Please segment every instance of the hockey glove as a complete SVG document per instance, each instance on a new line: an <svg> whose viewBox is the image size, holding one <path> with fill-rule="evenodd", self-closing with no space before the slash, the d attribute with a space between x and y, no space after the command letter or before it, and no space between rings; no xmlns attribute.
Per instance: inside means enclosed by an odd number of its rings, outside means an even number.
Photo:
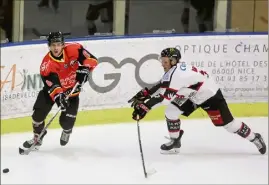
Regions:
<svg viewBox="0 0 269 185"><path fill-rule="evenodd" d="M55 99L54 99L58 107L61 107L61 111L64 111L62 112L66 111L66 109L69 105L68 99L67 101L66 98L65 94L61 93L57 94L59 95L56 95Z"/></svg>
<svg viewBox="0 0 269 185"><path fill-rule="evenodd" d="M146 104L142 103L138 104L134 107L133 115L132 113L132 118L135 120L139 120L143 119L150 110L150 109Z"/></svg>
<svg viewBox="0 0 269 185"><path fill-rule="evenodd" d="M88 81L90 73L90 69L88 67L84 66L79 66L76 72L76 81L80 83L81 85Z"/></svg>
<svg viewBox="0 0 269 185"><path fill-rule="evenodd" d="M134 97L129 100L128 99L128 103L132 103L131 106L132 107L134 107L138 104L144 103L144 101L150 98L150 94L148 88L144 88L146 89L143 89L137 93Z"/></svg>

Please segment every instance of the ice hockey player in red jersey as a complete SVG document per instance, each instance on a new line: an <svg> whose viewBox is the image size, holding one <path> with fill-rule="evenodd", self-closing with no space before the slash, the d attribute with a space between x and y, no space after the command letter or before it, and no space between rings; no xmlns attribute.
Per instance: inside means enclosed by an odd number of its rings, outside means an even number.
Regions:
<svg viewBox="0 0 269 185"><path fill-rule="evenodd" d="M89 80L88 79L90 73L97 65L97 59L80 44L78 43L65 43L64 38L61 32L51 32L48 37L49 52L45 56L40 66L40 74L44 85L43 89L39 93L33 107L32 122L34 135L33 139L23 142L23 148L27 149L31 147L34 142L38 137L45 125L45 120L55 103L61 110L61 114L59 118L59 123L63 130L60 139L60 144L63 146L67 144L74 125L75 123L79 105L79 95L82 85ZM80 84L67 101L66 97L71 91L77 82ZM37 144L34 150L38 150L42 143L42 141L47 132L47 130L37 143Z"/></svg>
<svg viewBox="0 0 269 185"><path fill-rule="evenodd" d="M225 128L228 132L237 134L253 143L258 149L261 154L266 154L266 145L261 135L252 131L247 124L234 118L229 109L221 91L218 86L209 76L206 71L198 70L196 67L188 65L184 62L180 62L181 56L180 51L175 48L166 48L161 53L161 60L165 73L160 81L154 86L150 88L144 88L128 101L134 109L133 116L132 114L134 120L142 120L152 108L165 100L170 101L166 109L165 114L168 129L171 142L161 145L161 153L169 154L170 153L178 153L181 146L181 138L184 133L184 131L180 129L181 123L179 116L183 115L187 117L198 108L205 110L215 126L219 126Z"/></svg>

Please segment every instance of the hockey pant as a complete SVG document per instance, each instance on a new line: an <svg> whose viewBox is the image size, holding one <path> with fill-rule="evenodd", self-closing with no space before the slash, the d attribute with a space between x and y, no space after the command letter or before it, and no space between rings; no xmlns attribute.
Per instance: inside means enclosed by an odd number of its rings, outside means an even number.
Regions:
<svg viewBox="0 0 269 185"><path fill-rule="evenodd" d="M200 105L195 104L189 100L188 100L184 103L181 105L176 104L178 103L172 102L170 103L167 108L165 112L166 119L172 121L178 120L180 115L183 115L187 117L193 113L197 108L202 108L208 115L214 125L218 127L223 127L228 131L232 133L236 133L241 136L241 137L246 138L249 140L253 140L255 136L254 134L248 126L244 123L240 121L234 119L223 96L222 92L219 89L216 94L212 97ZM169 130L170 136L172 135L170 131Z"/></svg>
<svg viewBox="0 0 269 185"><path fill-rule="evenodd" d="M39 134L40 134L43 129L45 124L45 120L47 116L51 110L54 104L49 95L46 91L42 90L39 93L33 108L34 111L32 115L33 125L33 129L34 133ZM79 105L79 97L77 96L78 97L73 97L69 98L69 105L66 110L65 112L61 112L59 119L60 126L65 130L69 130L73 128L75 123Z"/></svg>

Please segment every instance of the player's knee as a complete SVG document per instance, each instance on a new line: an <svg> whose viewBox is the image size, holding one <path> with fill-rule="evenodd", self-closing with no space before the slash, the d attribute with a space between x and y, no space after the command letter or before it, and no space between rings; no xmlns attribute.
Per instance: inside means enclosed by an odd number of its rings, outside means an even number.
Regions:
<svg viewBox="0 0 269 185"><path fill-rule="evenodd" d="M68 130L72 129L75 123L76 117L76 115L68 114L63 114L65 115L61 115L60 118L59 123L60 121L60 126L63 128L61 129Z"/></svg>
<svg viewBox="0 0 269 185"><path fill-rule="evenodd" d="M32 118L33 122L38 122L36 123L41 122L42 122L46 119L46 115L47 115L45 112L39 109L35 109L32 115Z"/></svg>
<svg viewBox="0 0 269 185"><path fill-rule="evenodd" d="M231 133L235 133L241 128L242 124L242 123L235 120L232 120L232 121L225 125L224 126L224 127L227 131Z"/></svg>
<svg viewBox="0 0 269 185"><path fill-rule="evenodd" d="M175 105L171 104L169 104L166 109L165 113L165 117L170 120L177 120L179 117L183 112L176 107Z"/></svg>

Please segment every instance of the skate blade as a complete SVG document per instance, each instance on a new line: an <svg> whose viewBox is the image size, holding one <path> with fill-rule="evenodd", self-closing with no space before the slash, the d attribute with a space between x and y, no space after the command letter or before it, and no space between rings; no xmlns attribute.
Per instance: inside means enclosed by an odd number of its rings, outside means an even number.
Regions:
<svg viewBox="0 0 269 185"><path fill-rule="evenodd" d="M180 149L178 148L173 148L175 149L167 150L161 150L160 153L163 154L168 155L172 155L175 154L173 155L178 154L180 153Z"/></svg>

